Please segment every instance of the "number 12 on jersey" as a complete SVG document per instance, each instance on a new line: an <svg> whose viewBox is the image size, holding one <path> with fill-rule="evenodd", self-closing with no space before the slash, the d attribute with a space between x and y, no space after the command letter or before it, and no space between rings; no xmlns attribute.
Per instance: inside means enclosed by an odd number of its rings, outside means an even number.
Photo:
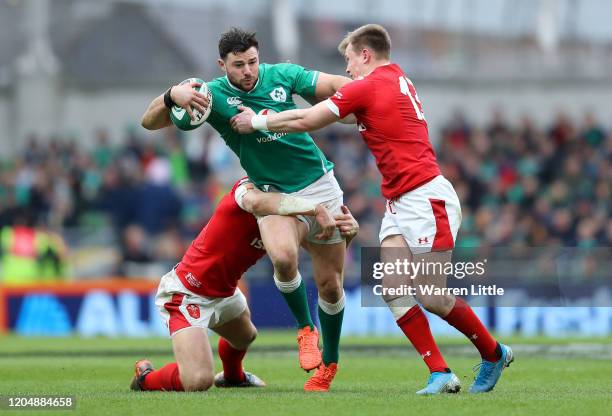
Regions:
<svg viewBox="0 0 612 416"><path fill-rule="evenodd" d="M417 116L418 120L426 120L422 109L422 105L419 99L414 86L410 79L404 76L400 76L399 81L400 89L401 93L409 97L411 101ZM410 86L414 92L414 96L410 90Z"/></svg>

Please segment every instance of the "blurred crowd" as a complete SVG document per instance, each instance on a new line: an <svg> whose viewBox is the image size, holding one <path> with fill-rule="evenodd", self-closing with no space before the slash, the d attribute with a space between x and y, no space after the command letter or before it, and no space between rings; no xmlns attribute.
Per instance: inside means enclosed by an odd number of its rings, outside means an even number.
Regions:
<svg viewBox="0 0 612 416"><path fill-rule="evenodd" d="M432 133L441 170L454 186L461 200L463 220L456 245L466 247L489 246L577 246L581 247L612 246L612 136L589 114L578 124L561 113L548 128L538 128L528 116L513 124L508 122L501 111L494 111L489 123L483 126L474 125L461 112L457 112L438 135ZM376 244L380 219L384 211L384 202L379 196L379 177L372 159L355 131L329 133L318 142L336 164L336 173L344 189L346 202L360 221L362 229L358 240L363 244Z"/></svg>
<svg viewBox="0 0 612 416"><path fill-rule="evenodd" d="M143 272L137 265L163 264L161 270L174 264L211 215L216 204L242 173L236 158L211 128L203 127L187 137L174 129L166 129L159 135L141 135L140 130L134 129L121 138L111 138L104 129L97 130L93 147L82 146L78 141L65 139L41 140L35 137L28 139L17 157L2 161L0 176L0 228L12 231L23 226L52 235L57 244L43 247L48 258L50 249L58 260L66 259L68 250L81 249L71 239L69 230L80 230L81 234L111 229L111 239L105 244L116 249L116 257L110 274L135 275ZM485 246L612 246L612 135L589 113L581 120L573 120L561 113L548 127L537 126L526 116L516 123L508 122L501 111L495 111L486 125L476 125L458 110L441 131L430 132L443 173L453 184L461 199L464 219L456 245L467 247ZM314 134L317 143L335 164L335 173L345 192L345 201L362 227L351 252L362 246L377 246L378 230L386 205L379 192L380 177L371 155L355 129L335 127ZM2 255L11 254L18 238L2 238Z"/></svg>

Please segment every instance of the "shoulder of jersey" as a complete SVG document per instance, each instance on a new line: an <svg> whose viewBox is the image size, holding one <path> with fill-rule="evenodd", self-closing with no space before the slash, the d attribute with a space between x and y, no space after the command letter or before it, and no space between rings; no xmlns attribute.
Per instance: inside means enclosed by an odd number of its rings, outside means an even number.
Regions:
<svg viewBox="0 0 612 416"><path fill-rule="evenodd" d="M284 70L282 69L286 68L287 63L281 63L271 64L264 63L260 64L260 78L262 74L262 71L269 76L284 76Z"/></svg>
<svg viewBox="0 0 612 416"><path fill-rule="evenodd" d="M207 82L208 87L213 90L216 88L220 87L224 84L225 80L225 77L217 77Z"/></svg>

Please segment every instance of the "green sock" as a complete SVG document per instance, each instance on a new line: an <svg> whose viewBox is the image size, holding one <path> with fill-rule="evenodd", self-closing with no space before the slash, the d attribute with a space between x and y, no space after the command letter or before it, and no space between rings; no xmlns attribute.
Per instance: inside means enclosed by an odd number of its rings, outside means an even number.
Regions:
<svg viewBox="0 0 612 416"><path fill-rule="evenodd" d="M295 291L287 293L280 291L297 322L298 328L302 328L306 326L315 327L311 317L310 310L308 305L306 289L303 280Z"/></svg>
<svg viewBox="0 0 612 416"><path fill-rule="evenodd" d="M323 364L328 365L331 363L338 363L339 357L339 346L344 310L344 306L338 313L331 315L322 310L321 306L319 304L318 311L318 315L322 333L323 343Z"/></svg>

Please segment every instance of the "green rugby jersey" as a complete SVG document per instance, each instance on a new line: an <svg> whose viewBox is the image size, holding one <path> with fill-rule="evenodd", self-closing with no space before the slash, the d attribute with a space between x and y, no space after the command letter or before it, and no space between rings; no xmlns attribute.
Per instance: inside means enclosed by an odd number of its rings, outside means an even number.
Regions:
<svg viewBox="0 0 612 416"><path fill-rule="evenodd" d="M292 98L292 94L309 97L314 95L319 72L307 70L298 65L284 63L272 65L261 63L259 67L259 78L254 88L249 93L239 89L231 84L226 76L214 79L207 84L213 95L213 105L207 121L217 130L230 148L239 158L242 166L250 178L258 187L263 188L268 185L282 192L291 193L305 188L333 168L333 163L327 160L308 133L276 133L265 131L259 131L244 135L237 133L230 127L229 120L238 113L237 105L249 106L257 114L279 112L296 108Z"/></svg>

